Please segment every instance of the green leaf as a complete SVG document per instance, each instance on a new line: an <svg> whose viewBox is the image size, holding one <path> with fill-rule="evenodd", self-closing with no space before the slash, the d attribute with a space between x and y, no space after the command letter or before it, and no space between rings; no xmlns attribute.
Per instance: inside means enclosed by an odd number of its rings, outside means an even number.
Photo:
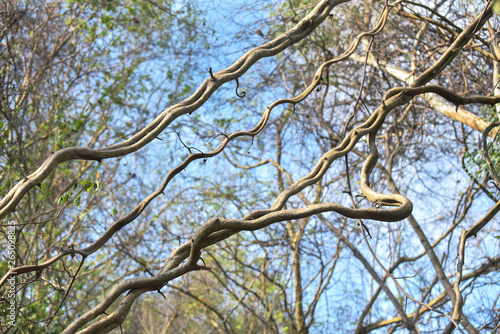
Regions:
<svg viewBox="0 0 500 334"><path fill-rule="evenodd" d="M69 194L68 193L64 193L59 199L57 202L58 205L61 205L65 203L69 197Z"/></svg>
<svg viewBox="0 0 500 334"><path fill-rule="evenodd" d="M74 203L78 208L80 207L81 195L80 193L76 198L75 197Z"/></svg>

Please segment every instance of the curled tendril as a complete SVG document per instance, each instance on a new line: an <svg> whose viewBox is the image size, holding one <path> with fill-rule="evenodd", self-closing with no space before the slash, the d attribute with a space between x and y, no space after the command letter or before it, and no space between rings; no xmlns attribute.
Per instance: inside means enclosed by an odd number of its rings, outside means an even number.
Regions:
<svg viewBox="0 0 500 334"><path fill-rule="evenodd" d="M236 86L236 91L235 91L237 96L241 98L243 98L246 94L246 92L245 91L241 91L241 95L239 92L238 94L239 83L237 78L234 80L236 80L237 88Z"/></svg>
<svg viewBox="0 0 500 334"><path fill-rule="evenodd" d="M494 186L499 192L500 190L500 188L497 183L492 180L490 180L489 183L490 184Z"/></svg>
<svg viewBox="0 0 500 334"><path fill-rule="evenodd" d="M211 144L215 138L219 137L220 136L224 136L222 137L228 138L228 137L225 133L219 132L217 134L213 136L207 144L203 144L203 146L207 146L211 145Z"/></svg>
<svg viewBox="0 0 500 334"><path fill-rule="evenodd" d="M321 90L321 88L324 84L327 88L328 86L328 84L327 84L322 81L318 84L318 87L316 89L317 92L320 92Z"/></svg>
<svg viewBox="0 0 500 334"><path fill-rule="evenodd" d="M247 154L250 154L250 148L252 147L254 139L254 136L252 136L252 138L251 143L247 149Z"/></svg>
<svg viewBox="0 0 500 334"><path fill-rule="evenodd" d="M186 145L182 140L179 132L175 131L165 132L167 133L175 133L177 136L182 145L186 148L187 148L190 154L194 154L192 152L192 150L196 150L197 151L203 155L205 156L205 153L203 152L199 149L195 147Z"/></svg>

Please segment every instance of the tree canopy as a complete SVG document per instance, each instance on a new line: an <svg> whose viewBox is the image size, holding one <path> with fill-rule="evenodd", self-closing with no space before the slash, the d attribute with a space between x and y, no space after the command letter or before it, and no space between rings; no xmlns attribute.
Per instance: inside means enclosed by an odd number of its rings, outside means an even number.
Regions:
<svg viewBox="0 0 500 334"><path fill-rule="evenodd" d="M498 1L398 0L304 0L236 2L137 0L0 0L0 217L3 261L0 283L2 330L8 333L460 333L500 333L500 230L496 216L500 208L500 146L497 139L500 122L500 26Z"/></svg>

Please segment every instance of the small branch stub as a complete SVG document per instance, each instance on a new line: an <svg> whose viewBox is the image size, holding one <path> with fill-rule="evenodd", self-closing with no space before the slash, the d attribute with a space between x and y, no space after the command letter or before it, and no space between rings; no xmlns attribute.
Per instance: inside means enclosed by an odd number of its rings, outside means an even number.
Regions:
<svg viewBox="0 0 500 334"><path fill-rule="evenodd" d="M210 76L213 81L216 81L216 78L214 77L212 68L210 66L208 73L209 71Z"/></svg>

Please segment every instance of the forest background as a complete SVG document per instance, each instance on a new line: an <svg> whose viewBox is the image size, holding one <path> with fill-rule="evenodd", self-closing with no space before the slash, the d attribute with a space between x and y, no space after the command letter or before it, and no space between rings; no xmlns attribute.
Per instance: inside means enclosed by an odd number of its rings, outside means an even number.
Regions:
<svg viewBox="0 0 500 334"><path fill-rule="evenodd" d="M2 249L0 314L3 332L14 333L479 333L500 333L500 229L495 215L500 209L499 148L497 134L500 111L499 60L500 2L463 0L395 1L324 0L250 1L72 0L62 1L0 0L0 225Z"/></svg>

